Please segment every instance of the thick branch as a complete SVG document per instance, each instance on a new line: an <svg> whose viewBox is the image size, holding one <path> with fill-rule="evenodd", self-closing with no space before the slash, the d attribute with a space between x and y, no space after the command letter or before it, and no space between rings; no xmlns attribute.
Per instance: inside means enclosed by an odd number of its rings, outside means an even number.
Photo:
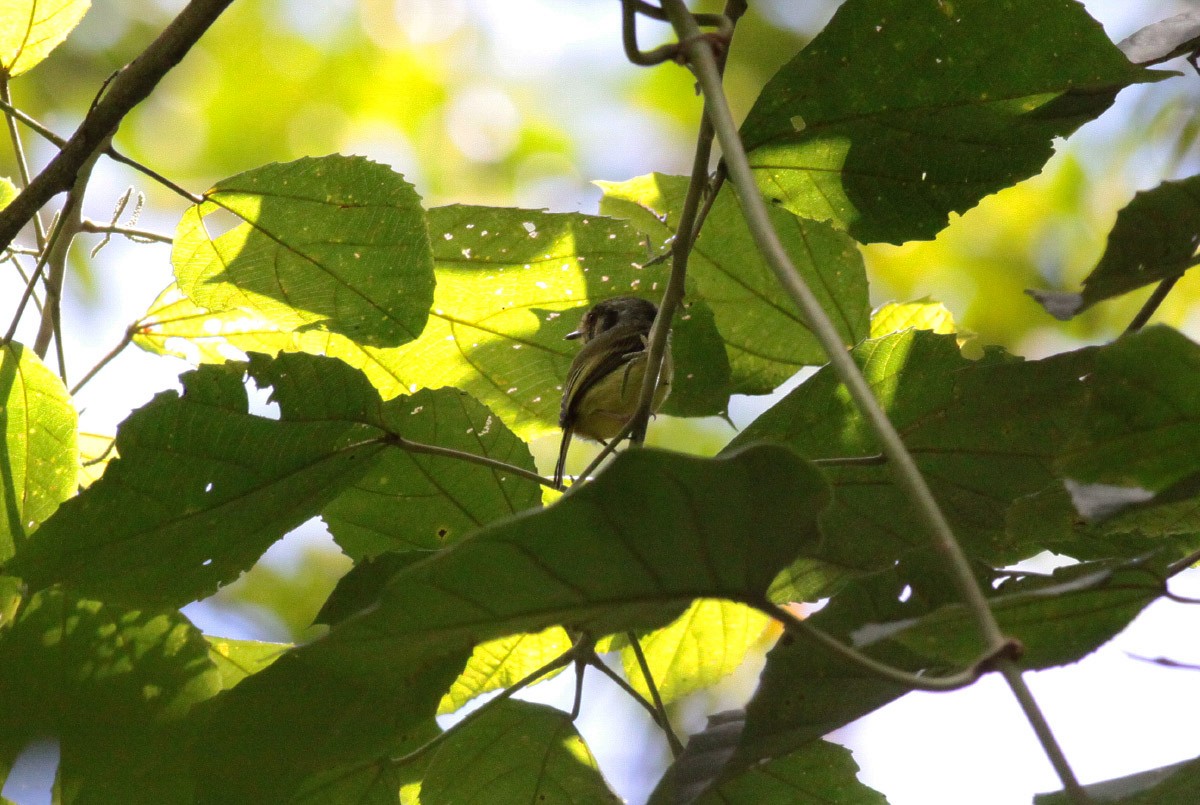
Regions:
<svg viewBox="0 0 1200 805"><path fill-rule="evenodd" d="M69 190L74 184L79 171L87 160L116 130L126 114L148 96L165 74L179 62L233 0L192 0L145 51L119 72L82 122L77 130L50 163L0 214L0 249L7 248L22 228L57 194Z"/></svg>

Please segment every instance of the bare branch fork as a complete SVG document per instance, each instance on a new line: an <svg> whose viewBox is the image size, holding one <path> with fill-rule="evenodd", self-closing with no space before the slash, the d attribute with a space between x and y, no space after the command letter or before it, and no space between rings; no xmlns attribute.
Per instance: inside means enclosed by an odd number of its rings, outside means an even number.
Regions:
<svg viewBox="0 0 1200 805"><path fill-rule="evenodd" d="M82 167L93 154L103 147L129 111L147 97L169 70L176 66L233 0L192 0L150 46L117 74L57 155L0 214L0 250L8 247L23 227L56 195L72 188Z"/></svg>
<svg viewBox="0 0 1200 805"><path fill-rule="evenodd" d="M1012 641L1004 635L972 573L969 562L912 457L817 300L791 262L771 224L723 91L719 56L712 37L702 34L698 24L714 22L693 16L683 0L662 0L659 8L641 0L623 0L625 43L630 59L639 64L656 63L672 58L686 64L697 77L704 99L704 128L711 127L722 149L726 168L741 200L749 228L762 255L809 322L810 328L827 353L831 364L877 438L898 486L903 490L932 537L982 635L988 652L996 657L994 667L1005 677L1072 800L1080 804L1089 801L1010 655ZM682 216L673 249L678 248L662 311L652 333L646 381L640 402L646 403L630 429L635 436L642 433L657 372L655 348L657 340L664 342L674 303L673 292L682 295L682 288L671 288L678 272L681 276L694 217L685 221ZM672 22L679 43L647 54L637 50L633 19L639 14ZM688 199L700 196L695 169Z"/></svg>

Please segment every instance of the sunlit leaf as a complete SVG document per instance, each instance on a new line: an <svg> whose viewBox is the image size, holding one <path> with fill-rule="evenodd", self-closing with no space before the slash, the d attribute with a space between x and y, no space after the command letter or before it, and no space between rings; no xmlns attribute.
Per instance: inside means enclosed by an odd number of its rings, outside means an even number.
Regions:
<svg viewBox="0 0 1200 805"><path fill-rule="evenodd" d="M454 712L474 698L484 693L512 686L565 653L573 645L569 635L560 627L551 627L536 634L518 634L494 639L476 646L466 667L439 705L439 714ZM540 678L548 679L560 672L560 668Z"/></svg>
<svg viewBox="0 0 1200 805"><path fill-rule="evenodd" d="M80 432L77 436L79 447L79 458L80 462L78 483L80 487L89 486L101 477L107 465L115 457L115 441L113 437L90 433Z"/></svg>
<svg viewBox="0 0 1200 805"><path fill-rule="evenodd" d="M76 431L77 415L63 383L29 349L13 342L0 347L0 463L0 561L7 560L58 507L77 491L78 451Z"/></svg>
<svg viewBox="0 0 1200 805"><path fill-rule="evenodd" d="M213 637L207 637L210 646L209 657L221 674L221 689L226 690L232 688L246 678L266 668L281 656L291 646L286 644Z"/></svg>
<svg viewBox="0 0 1200 805"><path fill-rule="evenodd" d="M1052 153L1052 143L1105 111L1122 87L1167 76L1131 66L1081 5L1071 0L1016 0L1001 4L986 0L922 1L905 5L902 12L889 0L847 0L822 32L768 82L740 130L760 187L771 200L804 217L835 222L862 242L929 239L947 224L949 212L964 212L985 196L1037 173Z"/></svg>
<svg viewBox="0 0 1200 805"><path fill-rule="evenodd" d="M690 298L707 303L727 348L734 393L767 394L803 366L823 363L828 359L801 314L760 255L733 190L727 185L717 196L689 260ZM854 344L866 336L868 327L867 284L861 256L852 240L827 225L773 210L770 218L792 260L833 321L846 344ZM661 245L674 236L689 181L684 177L652 174L620 183L599 183L605 194L600 207L606 213L628 219Z"/></svg>
<svg viewBox="0 0 1200 805"><path fill-rule="evenodd" d="M292 371L275 379L275 394L303 400L277 420L248 414L244 364L205 368L183 375L184 393L163 392L119 426L116 444L120 457L111 462L102 478L59 510L18 556L11 568L36 588L57 582L107 598L178 606L208 594L250 567L270 544L307 519L370 468L371 462L385 447L377 429L364 424L364 408L381 403L363 378L335 360L288 355L284 361ZM311 386L286 393L288 379L304 379L303 367L319 362L332 375L338 367L350 375L331 393L313 393ZM359 395L347 381L359 377ZM266 370L259 363L260 381Z"/></svg>
<svg viewBox="0 0 1200 805"><path fill-rule="evenodd" d="M705 599L696 601L675 622L663 628L639 637L639 641L661 697L665 703L670 703L698 690L711 686L730 674L742 664L749 649L762 639L764 631L770 619L759 611L728 601ZM627 678L640 693L648 698L650 694L632 646L622 649L622 661Z"/></svg>
<svg viewBox="0 0 1200 805"><path fill-rule="evenodd" d="M282 329L315 328L347 336L364 345L393 346L413 340L422 332L433 296L433 266L423 208L412 186L386 167L359 157L331 156L263 166L219 182L204 195L205 202L186 211L176 233L172 257L179 286L196 305L219 310L246 308ZM219 213L232 214L239 224L221 233Z"/></svg>
<svg viewBox="0 0 1200 805"><path fill-rule="evenodd" d="M61 43L82 19L90 6L90 0L6 0L0 8L0 69L10 77L26 72L40 62Z"/></svg>
<svg viewBox="0 0 1200 805"><path fill-rule="evenodd" d="M469 719L452 729L432 759L422 783L421 805L447 805L451 803L484 802L500 805L537 802L549 805L571 805L585 803L621 803L620 799L605 784L594 759L567 714L544 705L509 700L490 706L477 717Z"/></svg>
<svg viewBox="0 0 1200 805"><path fill-rule="evenodd" d="M919 301L908 303L899 303L893 302L882 305L872 313L870 338L880 338L907 329L929 330L941 334L950 334L958 331L952 314L942 303L929 301Z"/></svg>

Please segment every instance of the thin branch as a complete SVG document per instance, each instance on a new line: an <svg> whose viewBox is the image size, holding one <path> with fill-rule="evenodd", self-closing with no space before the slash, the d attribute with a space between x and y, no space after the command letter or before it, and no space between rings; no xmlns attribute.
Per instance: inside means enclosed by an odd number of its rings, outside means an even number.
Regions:
<svg viewBox="0 0 1200 805"><path fill-rule="evenodd" d="M0 347L8 345L13 339L29 300L33 297L36 286L46 268L50 250L48 246L40 255L34 270L30 275L24 291L15 311L8 330L5 335L0 341ZM53 245L60 230L60 218L56 217L52 224L48 240L49 247ZM46 307L41 305L40 309L44 312Z"/></svg>
<svg viewBox="0 0 1200 805"><path fill-rule="evenodd" d="M683 0L661 0L705 97L705 117L713 123L731 179L737 190L748 225L763 256L805 316L811 331L817 336L832 365L874 433L890 463L895 482L915 508L947 565L964 601L975 620L989 651L999 651L1009 644L973 574L969 562L912 457L815 296L795 268L773 228L723 92L721 77L711 41L704 38ZM1003 673L1073 801L1087 802L1086 796L1012 660L1000 659L996 666Z"/></svg>
<svg viewBox="0 0 1200 805"><path fill-rule="evenodd" d="M22 281L28 285L30 281L30 274L26 272L18 259L18 255L32 256L36 258L40 256L40 251L36 250L29 251L22 249L10 248L4 257L0 258L0 262L11 262L15 268ZM32 296L36 309L40 312L42 309L42 303L35 290Z"/></svg>
<svg viewBox="0 0 1200 805"><path fill-rule="evenodd" d="M1177 275L1161 281L1157 286L1125 330L1125 334L1136 332L1144 326L1157 310L1170 292L1183 275Z"/></svg>
<svg viewBox="0 0 1200 805"><path fill-rule="evenodd" d="M179 62L233 0L192 0L145 51L121 70L85 117L77 130L50 163L0 214L0 248L7 248L24 225L57 194L68 190L75 184L76 176L85 163L113 134L126 114L149 95L166 73Z"/></svg>
<svg viewBox="0 0 1200 805"><path fill-rule="evenodd" d="M69 390L72 397L97 374L121 353L126 347L130 345L141 326L141 322L136 322L127 328L121 341L94 366Z"/></svg>
<svg viewBox="0 0 1200 805"><path fill-rule="evenodd" d="M40 358L44 358L52 337L57 337L61 345L60 305L69 251L82 222L82 206L86 188L103 146L99 146L80 167L60 213L54 241L47 245L46 251L48 255L45 288L46 299L39 329L32 349ZM59 348L60 373L65 375L62 352Z"/></svg>
<svg viewBox="0 0 1200 805"><path fill-rule="evenodd" d="M93 234L120 235L136 242L153 242L169 244L173 243L173 237L159 233L108 224L102 224L88 219L81 222L80 231Z"/></svg>
<svg viewBox="0 0 1200 805"><path fill-rule="evenodd" d="M1167 568L1166 576L1169 578L1191 567L1200 561L1200 550L1196 550L1179 560L1170 564Z"/></svg>
<svg viewBox="0 0 1200 805"><path fill-rule="evenodd" d="M671 726L664 712L660 714L653 704L633 688L631 684L610 668L597 656L593 654L589 664L598 669L629 695L649 713L656 724L663 730L672 752L673 757L678 758L685 748Z"/></svg>
<svg viewBox="0 0 1200 805"><path fill-rule="evenodd" d="M389 764L394 767L402 766L422 756L439 745L457 730L464 728L497 703L508 699L524 688L550 673L571 663L575 658L577 647L573 647L558 657L540 667L509 687L468 715L451 729L444 731L416 749L402 756L390 759Z"/></svg>
<svg viewBox="0 0 1200 805"><path fill-rule="evenodd" d="M981 656L966 669L957 673L941 676L931 676L912 674L881 662L845 644L782 607L766 601L749 603L754 607L782 623L786 629L800 634L823 646L832 653L873 675L908 689L941 692L956 690L971 685L985 673L993 668L999 656L998 652L989 652ZM1014 651L1015 643L1009 642L1002 649L1001 654L1008 654Z"/></svg>
<svg viewBox="0 0 1200 805"><path fill-rule="evenodd" d="M637 635L633 632L627 632L626 635L644 680L647 689L650 693L653 704L660 717L662 723L669 724L669 717L660 693Z"/></svg>
<svg viewBox="0 0 1200 805"><path fill-rule="evenodd" d="M551 488L556 488L552 480L545 478L534 472L489 457L445 447L413 441L394 433L389 433L385 442L399 447L409 452L427 454L456 459L485 466L495 470L512 474Z"/></svg>
<svg viewBox="0 0 1200 805"><path fill-rule="evenodd" d="M21 189L26 188L31 181L31 177L22 141L14 119L10 116L6 116L6 122L13 148ZM40 214L34 214L33 221L36 242L39 252L46 248L46 233ZM0 76L0 101L11 106L12 102L8 76Z"/></svg>

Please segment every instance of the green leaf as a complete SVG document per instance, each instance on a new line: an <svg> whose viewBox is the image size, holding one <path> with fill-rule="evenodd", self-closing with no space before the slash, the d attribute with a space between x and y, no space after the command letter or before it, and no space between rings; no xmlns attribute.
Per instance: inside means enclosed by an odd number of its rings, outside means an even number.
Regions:
<svg viewBox="0 0 1200 805"><path fill-rule="evenodd" d="M590 752L567 714L544 705L508 700L490 706L451 730L431 761L422 784L421 805L448 805L452 803L487 802L493 805L515 805L534 802L549 805L577 805L581 803L621 803L620 799L607 787Z"/></svg>
<svg viewBox="0 0 1200 805"><path fill-rule="evenodd" d="M991 605L1003 632L1025 646L1020 665L1026 669L1041 669L1078 661L1120 632L1166 589L1163 569L1144 562L1077 565L1057 570L1051 578L1035 577L1010 579L992 596ZM783 755L907 693L905 687L884 681L824 648L803 633L787 634L769 654L759 689L750 703L738 768L750 766L759 758ZM912 673L940 674L963 669L978 658L983 649L974 619L960 603L933 608L916 596L904 596L898 575L891 571L851 582L827 607L808 619L810 624L884 662Z"/></svg>
<svg viewBox="0 0 1200 805"><path fill-rule="evenodd" d="M476 646L462 673L443 698L438 709L439 715L457 711L475 697L494 690L510 687L562 655L571 648L572 642L568 634L560 627L554 626L535 634L516 634L491 640ZM564 670L560 668L538 679L542 681L551 678Z"/></svg>
<svg viewBox="0 0 1200 805"><path fill-rule="evenodd" d="M15 199L19 192L12 180L6 177L0 177L0 209L6 207Z"/></svg>
<svg viewBox="0 0 1200 805"><path fill-rule="evenodd" d="M1015 499L1042 490L1056 479L1055 460L1078 424L1083 404L1084 380L1093 365L1094 350L1084 350L1037 361L1021 361L992 348L979 362L965 359L959 352L954 336L913 329L860 345L851 353L908 447L957 536L971 555L990 563L1007 564L1041 549L1026 543L1010 544L1005 527L1006 512ZM844 569L883 568L910 551L926 549L930 538L904 494L893 484L891 468L882 463L868 466L831 466L824 469L835 491L834 502L820 519L825 542L818 558ZM812 459L879 455L879 449L868 426L830 368L825 367L757 419L731 442L729 450L760 441L786 444Z"/></svg>
<svg viewBox="0 0 1200 805"><path fill-rule="evenodd" d="M378 410L379 400L361 375L333 360L293 354L277 360L282 373L273 379L275 395L289 401L279 421L248 414L243 365L208 367L183 375L184 393L162 392L119 427L116 443L120 457L112 461L101 479L60 509L17 556L9 570L37 588L60 582L103 599L177 606L205 596L250 567L274 541L320 511L321 507L360 477L385 447L378 429L361 424L372 405ZM325 372L335 382L325 389L311 387L311 380ZM258 362L253 370L265 376L267 363ZM289 388L290 381L308 380L303 387ZM357 377L361 387L356 392L349 381Z"/></svg>
<svg viewBox="0 0 1200 805"><path fill-rule="evenodd" d="M1133 558L1152 554L1180 560L1200 547L1200 508L1195 497L1169 502L1155 501L1151 504L1131 507L1099 522L1091 522L1080 516L1067 490L1059 483L1043 491L1017 500L1010 509L1007 518L1007 529L1013 542L1033 543L1055 553L1083 560L1094 560L1115 557Z"/></svg>
<svg viewBox="0 0 1200 805"><path fill-rule="evenodd" d="M141 760L141 747L168 724L178 723L197 703L217 692L221 677L209 659L208 646L201 634L179 613L127 610L55 589L37 593L22 607L16 623L0 637L0 697L6 704L0 711L0 725L5 745L51 734L61 739L63 774L68 780L83 778L98 787L111 785L113 776L121 774L129 784L134 759ZM141 802L146 800L130 796L120 801ZM103 759L94 748L104 746Z"/></svg>
<svg viewBox="0 0 1200 805"><path fill-rule="evenodd" d="M1200 758L1174 764L1083 787L1092 802L1099 803L1118 803L1122 805L1190 805L1195 799L1196 791L1200 789ZM1074 800L1064 791L1035 796L1034 805L1070 805Z"/></svg>
<svg viewBox="0 0 1200 805"><path fill-rule="evenodd" d="M1004 634L1018 639L1024 648L1020 664L1026 669L1041 669L1078 661L1120 632L1139 612L1165 592L1164 572L1148 563L1134 561L1126 564L1104 563L1077 565L1057 570L1049 580L1039 577L1019 579L1000 587L1000 595L991 598L991 607ZM916 621L877 625L860 630L855 637L860 646L882 641L893 642L926 659L928 666L964 667L985 650L973 617L963 604L943 606Z"/></svg>
<svg viewBox="0 0 1200 805"><path fill-rule="evenodd" d="M803 217L832 221L862 242L930 239L946 225L949 212L964 212L985 196L1037 173L1052 153L1052 143L1108 109L1120 88L1168 76L1131 66L1079 3L1069 0L1013 0L1002 4L986 0L920 0L898 9L890 0L849 0L841 5L826 28L768 82L740 130L761 190L770 199Z"/></svg>
<svg viewBox="0 0 1200 805"><path fill-rule="evenodd" d="M219 310L242 307L252 310L283 329L314 328L347 336L364 345L393 346L414 340L424 328L434 291L433 263L423 209L413 187L388 168L360 157L331 156L263 166L217 183L204 197L206 201L187 210L177 230L172 257L179 286L196 305ZM209 216L220 210L233 214L242 222L220 235L210 232Z"/></svg>
<svg viewBox="0 0 1200 805"><path fill-rule="evenodd" d="M666 276L663 266L641 267L650 257L642 236L628 224L597 216L456 205L430 210L429 223L437 267L437 292L429 323L419 340L389 353L384 358L408 388L452 386L469 392L522 438L557 428L562 386L578 346L563 337L576 327L587 306L605 298L635 293L658 302Z"/></svg>
<svg viewBox="0 0 1200 805"><path fill-rule="evenodd" d="M1066 320L1099 302L1122 295L1153 282L1179 277L1197 262L1196 252L1200 242L1200 175L1183 180L1164 182L1152 190L1139 192L1129 204L1119 212L1104 253L1096 267L1084 280L1082 294L1029 291L1055 317Z"/></svg>
<svg viewBox="0 0 1200 805"><path fill-rule="evenodd" d="M0 69L9 77L20 75L35 66L63 41L82 19L90 6L90 0L8 0L0 13Z"/></svg>
<svg viewBox="0 0 1200 805"><path fill-rule="evenodd" d="M336 624L324 638L294 651L223 696L205 744L213 754L200 761L212 771L211 800L254 802L257 795L279 796L321 768L373 760L391 737L431 716L475 644L564 623L597 635L669 624L694 598L761 599L775 574L816 537L815 517L825 500L825 489L816 471L786 449L766 445L715 461L649 450L625 451L594 481L572 489L554 506L500 521L422 561L408 563L385 584L374 605ZM284 724L304 724L282 747L275 740ZM353 735L337 726L354 723Z"/></svg>
<svg viewBox="0 0 1200 805"><path fill-rule="evenodd" d="M872 313L870 338L881 338L908 329L928 330L941 334L952 334L958 331L951 312L941 303L924 300L908 303L886 303Z"/></svg>
<svg viewBox="0 0 1200 805"><path fill-rule="evenodd" d="M1121 338L1098 355L1093 377L1089 380L1089 401L1083 429L1062 457L1062 470L1077 482L1138 488L1154 494L1192 479L1200 470L1195 446L1200 437L1200 387L1195 382L1200 370L1200 347L1178 332L1159 325Z"/></svg>
<svg viewBox="0 0 1200 805"><path fill-rule="evenodd" d="M754 766L723 782L695 801L699 805L886 805L887 801L883 795L859 781L856 776L859 769L849 749L826 741L814 741L791 753Z"/></svg>
<svg viewBox="0 0 1200 805"><path fill-rule="evenodd" d="M63 383L29 350L16 343L10 343L0 348L0 445L0 562L7 560L27 543L30 536L63 502L75 493L78 468L77 415Z"/></svg>
<svg viewBox="0 0 1200 805"><path fill-rule="evenodd" d="M387 551L436 549L452 544L469 532L499 518L542 505L540 484L515 475L455 458L392 449L375 462L371 470L324 509L323 516L335 540L353 560ZM423 391L385 403L382 415L389 429L412 441L484 456L534 472L538 471L526 444L516 437L493 413L463 392L449 388Z"/></svg>
<svg viewBox="0 0 1200 805"><path fill-rule="evenodd" d="M380 794L369 782L373 772L387 770L393 760L428 740L439 699L462 667L466 653L452 651L426 662L382 668L397 656L379 654L369 662L351 659L341 665L320 661L322 641L287 652L270 667L250 677L212 701L203 730L189 759L199 783L194 803L231 805L300 800L318 803L334 801L328 792L361 786L373 796Z"/></svg>
<svg viewBox="0 0 1200 805"><path fill-rule="evenodd" d="M229 690L246 678L268 667L291 648L290 644L274 643L216 637L206 637L209 643L209 658L221 673L221 690Z"/></svg>
<svg viewBox="0 0 1200 805"><path fill-rule="evenodd" d="M748 650L762 639L770 619L765 615L744 605L722 600L702 599L692 603L688 610L670 625L638 638L663 703L671 703L691 693L713 685L736 670L742 663ZM626 676L636 690L649 699L650 693L632 647L627 646L622 651L622 661Z"/></svg>
<svg viewBox="0 0 1200 805"><path fill-rule="evenodd" d="M398 797L400 805L419 805L418 798L422 779L432 757L427 753L399 763L397 759L408 755L435 738L441 731L431 719L424 727L406 734L384 757L367 764L361 764L316 775L303 786L289 801L301 805L328 805L332 803L352 803L356 805L397 805Z"/></svg>
<svg viewBox="0 0 1200 805"><path fill-rule="evenodd" d="M770 392L804 366L825 363L827 357L794 304L759 253L731 186L719 192L689 260L689 298L708 303L727 349L734 393L763 394ZM824 224L799 218L779 210L770 210L771 220L793 262L834 322L846 345L857 343L868 333L867 283L862 258L852 240ZM600 206L603 212L628 219L658 243L667 242L675 233L688 183L688 178L655 173L620 183L598 183L605 194Z"/></svg>

